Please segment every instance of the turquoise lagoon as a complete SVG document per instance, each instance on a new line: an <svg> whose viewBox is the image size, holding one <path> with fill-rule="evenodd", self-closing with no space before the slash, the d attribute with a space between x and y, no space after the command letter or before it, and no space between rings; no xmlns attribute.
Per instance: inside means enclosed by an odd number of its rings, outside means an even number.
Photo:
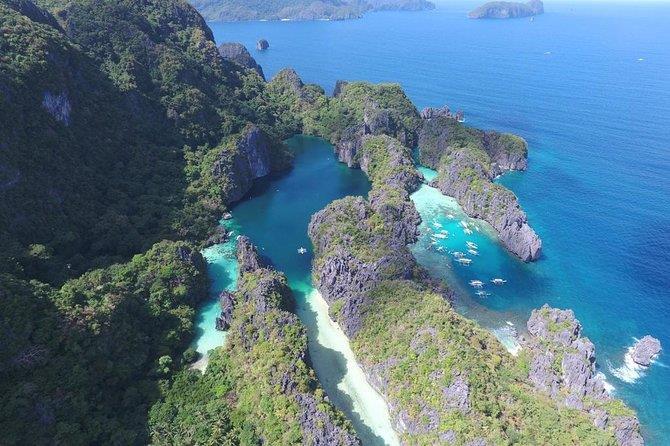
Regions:
<svg viewBox="0 0 670 446"><path fill-rule="evenodd" d="M232 208L233 220L221 222L232 234L231 241L203 251L214 280L211 288L212 300L201 309L198 320L198 335L195 342L199 352L203 354L225 342L225 333L215 331L215 320L220 311L216 297L222 289L234 289L237 270L235 258L235 236L242 234L249 236L261 253L286 275L296 300L296 312L307 329L310 357L319 378L331 401L345 413L353 423L357 433L366 445L396 445L398 441L391 425L387 407L383 399L367 382L362 370L356 362L347 338L336 323L329 318L327 303L311 285L311 243L306 232L311 216L333 200L351 195L366 195L370 187L368 180L360 170L350 169L345 165L337 162L331 145L322 139L298 135L287 142L295 155L294 168L281 176L257 182L247 198ZM297 252L302 246L308 250L303 256Z"/></svg>

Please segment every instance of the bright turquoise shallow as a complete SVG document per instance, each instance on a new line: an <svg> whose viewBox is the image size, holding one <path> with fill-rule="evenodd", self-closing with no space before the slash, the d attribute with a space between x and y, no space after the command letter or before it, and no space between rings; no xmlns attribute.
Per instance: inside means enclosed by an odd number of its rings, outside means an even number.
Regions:
<svg viewBox="0 0 670 446"><path fill-rule="evenodd" d="M624 382L609 371L621 365L624 352L636 336L653 333L670 350L670 299L670 46L670 5L661 3L623 4L547 3L547 13L535 20L469 21L463 17L473 4L446 3L429 12L370 14L361 20L338 22L211 24L218 41L239 40L252 49L258 37L270 40L270 51L254 54L269 76L286 66L294 66L306 81L319 83L329 90L339 78L400 82L418 106L447 104L465 110L468 124L516 132L530 143L530 171L501 179L515 191L544 242L545 258L533 265L522 264L475 232L480 254L469 268L457 266L444 254L426 250L424 261L437 271L452 277L467 296L458 306L485 323L521 322L535 308L546 302L556 306L573 308L598 349L600 365L619 395L638 409L649 444L663 444L670 435L670 369L658 363L633 383ZM266 247L283 243L285 230L305 231L307 219L299 202L277 198L267 206L286 206L297 227L256 214L260 226L255 234ZM485 298L477 297L467 282L474 277L486 281L496 275L509 281L501 287L486 286L491 295ZM310 258L290 258L297 246L286 246L275 261L305 272ZM462 244L466 238L455 229L454 244ZM309 245L305 234L290 243ZM321 177L318 189L331 179ZM666 352L659 361L670 363Z"/></svg>

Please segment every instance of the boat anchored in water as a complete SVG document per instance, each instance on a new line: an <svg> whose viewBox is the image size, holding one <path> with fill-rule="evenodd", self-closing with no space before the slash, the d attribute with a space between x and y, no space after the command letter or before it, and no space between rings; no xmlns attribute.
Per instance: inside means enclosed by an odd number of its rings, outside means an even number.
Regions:
<svg viewBox="0 0 670 446"><path fill-rule="evenodd" d="M296 251L301 255L306 253L307 251L307 249L303 247L301 247Z"/></svg>
<svg viewBox="0 0 670 446"><path fill-rule="evenodd" d="M483 282L479 280L471 280L469 283L472 287L477 288L482 288L483 286Z"/></svg>
<svg viewBox="0 0 670 446"><path fill-rule="evenodd" d="M473 260L466 258L462 257L464 258L459 258L455 260L460 263L462 265L466 265L466 266L471 264Z"/></svg>
<svg viewBox="0 0 670 446"><path fill-rule="evenodd" d="M466 245L471 249L476 250L478 249L478 245L475 243L470 241L466 241Z"/></svg>
<svg viewBox="0 0 670 446"><path fill-rule="evenodd" d="M501 278L495 278L491 280L492 283L496 285L501 285L506 283L507 281Z"/></svg>

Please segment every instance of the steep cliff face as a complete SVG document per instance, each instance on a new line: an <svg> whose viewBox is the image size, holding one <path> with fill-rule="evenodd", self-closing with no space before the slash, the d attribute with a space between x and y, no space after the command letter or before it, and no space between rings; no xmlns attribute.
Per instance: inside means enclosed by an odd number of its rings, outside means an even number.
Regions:
<svg viewBox="0 0 670 446"><path fill-rule="evenodd" d="M212 167L212 175L220 186L223 200L227 205L238 201L243 198L253 185L253 180L266 176L271 172L271 147L267 138L256 125L248 125L237 138L237 142L225 144L221 149L218 156Z"/></svg>
<svg viewBox="0 0 670 446"><path fill-rule="evenodd" d="M245 46L239 43L233 42L226 42L219 45L218 49L219 53L223 59L228 60L243 67L254 71L265 80L265 77L262 68L251 55Z"/></svg>
<svg viewBox="0 0 670 446"><path fill-rule="evenodd" d="M235 389L240 402L237 408L245 412L261 442L265 444L305 444L354 446L360 444L348 422L344 421L343 415L328 403L308 363L307 340L305 330L296 316L288 311L293 305L292 295L283 275L264 264L256 249L247 237L239 237L237 252L240 269L239 287L235 295L236 302L229 334L227 349L232 361L231 371L236 382ZM285 424L278 432L271 424L282 419Z"/></svg>
<svg viewBox="0 0 670 446"><path fill-rule="evenodd" d="M475 9L468 14L468 17L472 19L504 19L526 17L538 15L544 13L544 6L542 0L531 0L526 3L517 2L497 1L489 2Z"/></svg>
<svg viewBox="0 0 670 446"><path fill-rule="evenodd" d="M521 208L515 195L505 188L492 182L495 177L508 170L524 170L527 165L527 147L525 141L513 135L485 132L463 126L455 120L447 117L439 117L430 119L425 119L420 133L419 140L421 162L438 170L438 176L433 182L443 193L454 197L469 216L482 219L490 223L497 232L503 245L511 252L524 261L533 261L541 256L541 240L530 226L526 215Z"/></svg>
<svg viewBox="0 0 670 446"><path fill-rule="evenodd" d="M603 376L597 373L595 351L594 345L586 338L582 336L582 327L571 310L561 310L545 306L538 310L534 310L527 324L529 338L522 341L527 351L523 353L529 358L529 380L537 390L546 394L566 407L584 412L592 418L595 426L601 429L613 432L618 444L624 446L636 446L645 444L639 432L639 423L633 412L623 406L621 402L612 398L607 392L604 385Z"/></svg>

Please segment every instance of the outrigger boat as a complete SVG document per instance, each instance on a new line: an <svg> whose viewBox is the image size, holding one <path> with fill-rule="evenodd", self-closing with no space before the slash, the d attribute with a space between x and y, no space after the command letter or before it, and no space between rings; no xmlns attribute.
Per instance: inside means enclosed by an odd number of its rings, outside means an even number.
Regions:
<svg viewBox="0 0 670 446"><path fill-rule="evenodd" d="M306 253L307 251L308 250L303 247L301 247L296 251L301 255Z"/></svg>
<svg viewBox="0 0 670 446"><path fill-rule="evenodd" d="M483 282L479 280L471 280L469 283L472 287L479 288L483 287Z"/></svg>
<svg viewBox="0 0 670 446"><path fill-rule="evenodd" d="M501 285L507 282L506 280L499 278L495 278L491 280L492 283L497 285Z"/></svg>

